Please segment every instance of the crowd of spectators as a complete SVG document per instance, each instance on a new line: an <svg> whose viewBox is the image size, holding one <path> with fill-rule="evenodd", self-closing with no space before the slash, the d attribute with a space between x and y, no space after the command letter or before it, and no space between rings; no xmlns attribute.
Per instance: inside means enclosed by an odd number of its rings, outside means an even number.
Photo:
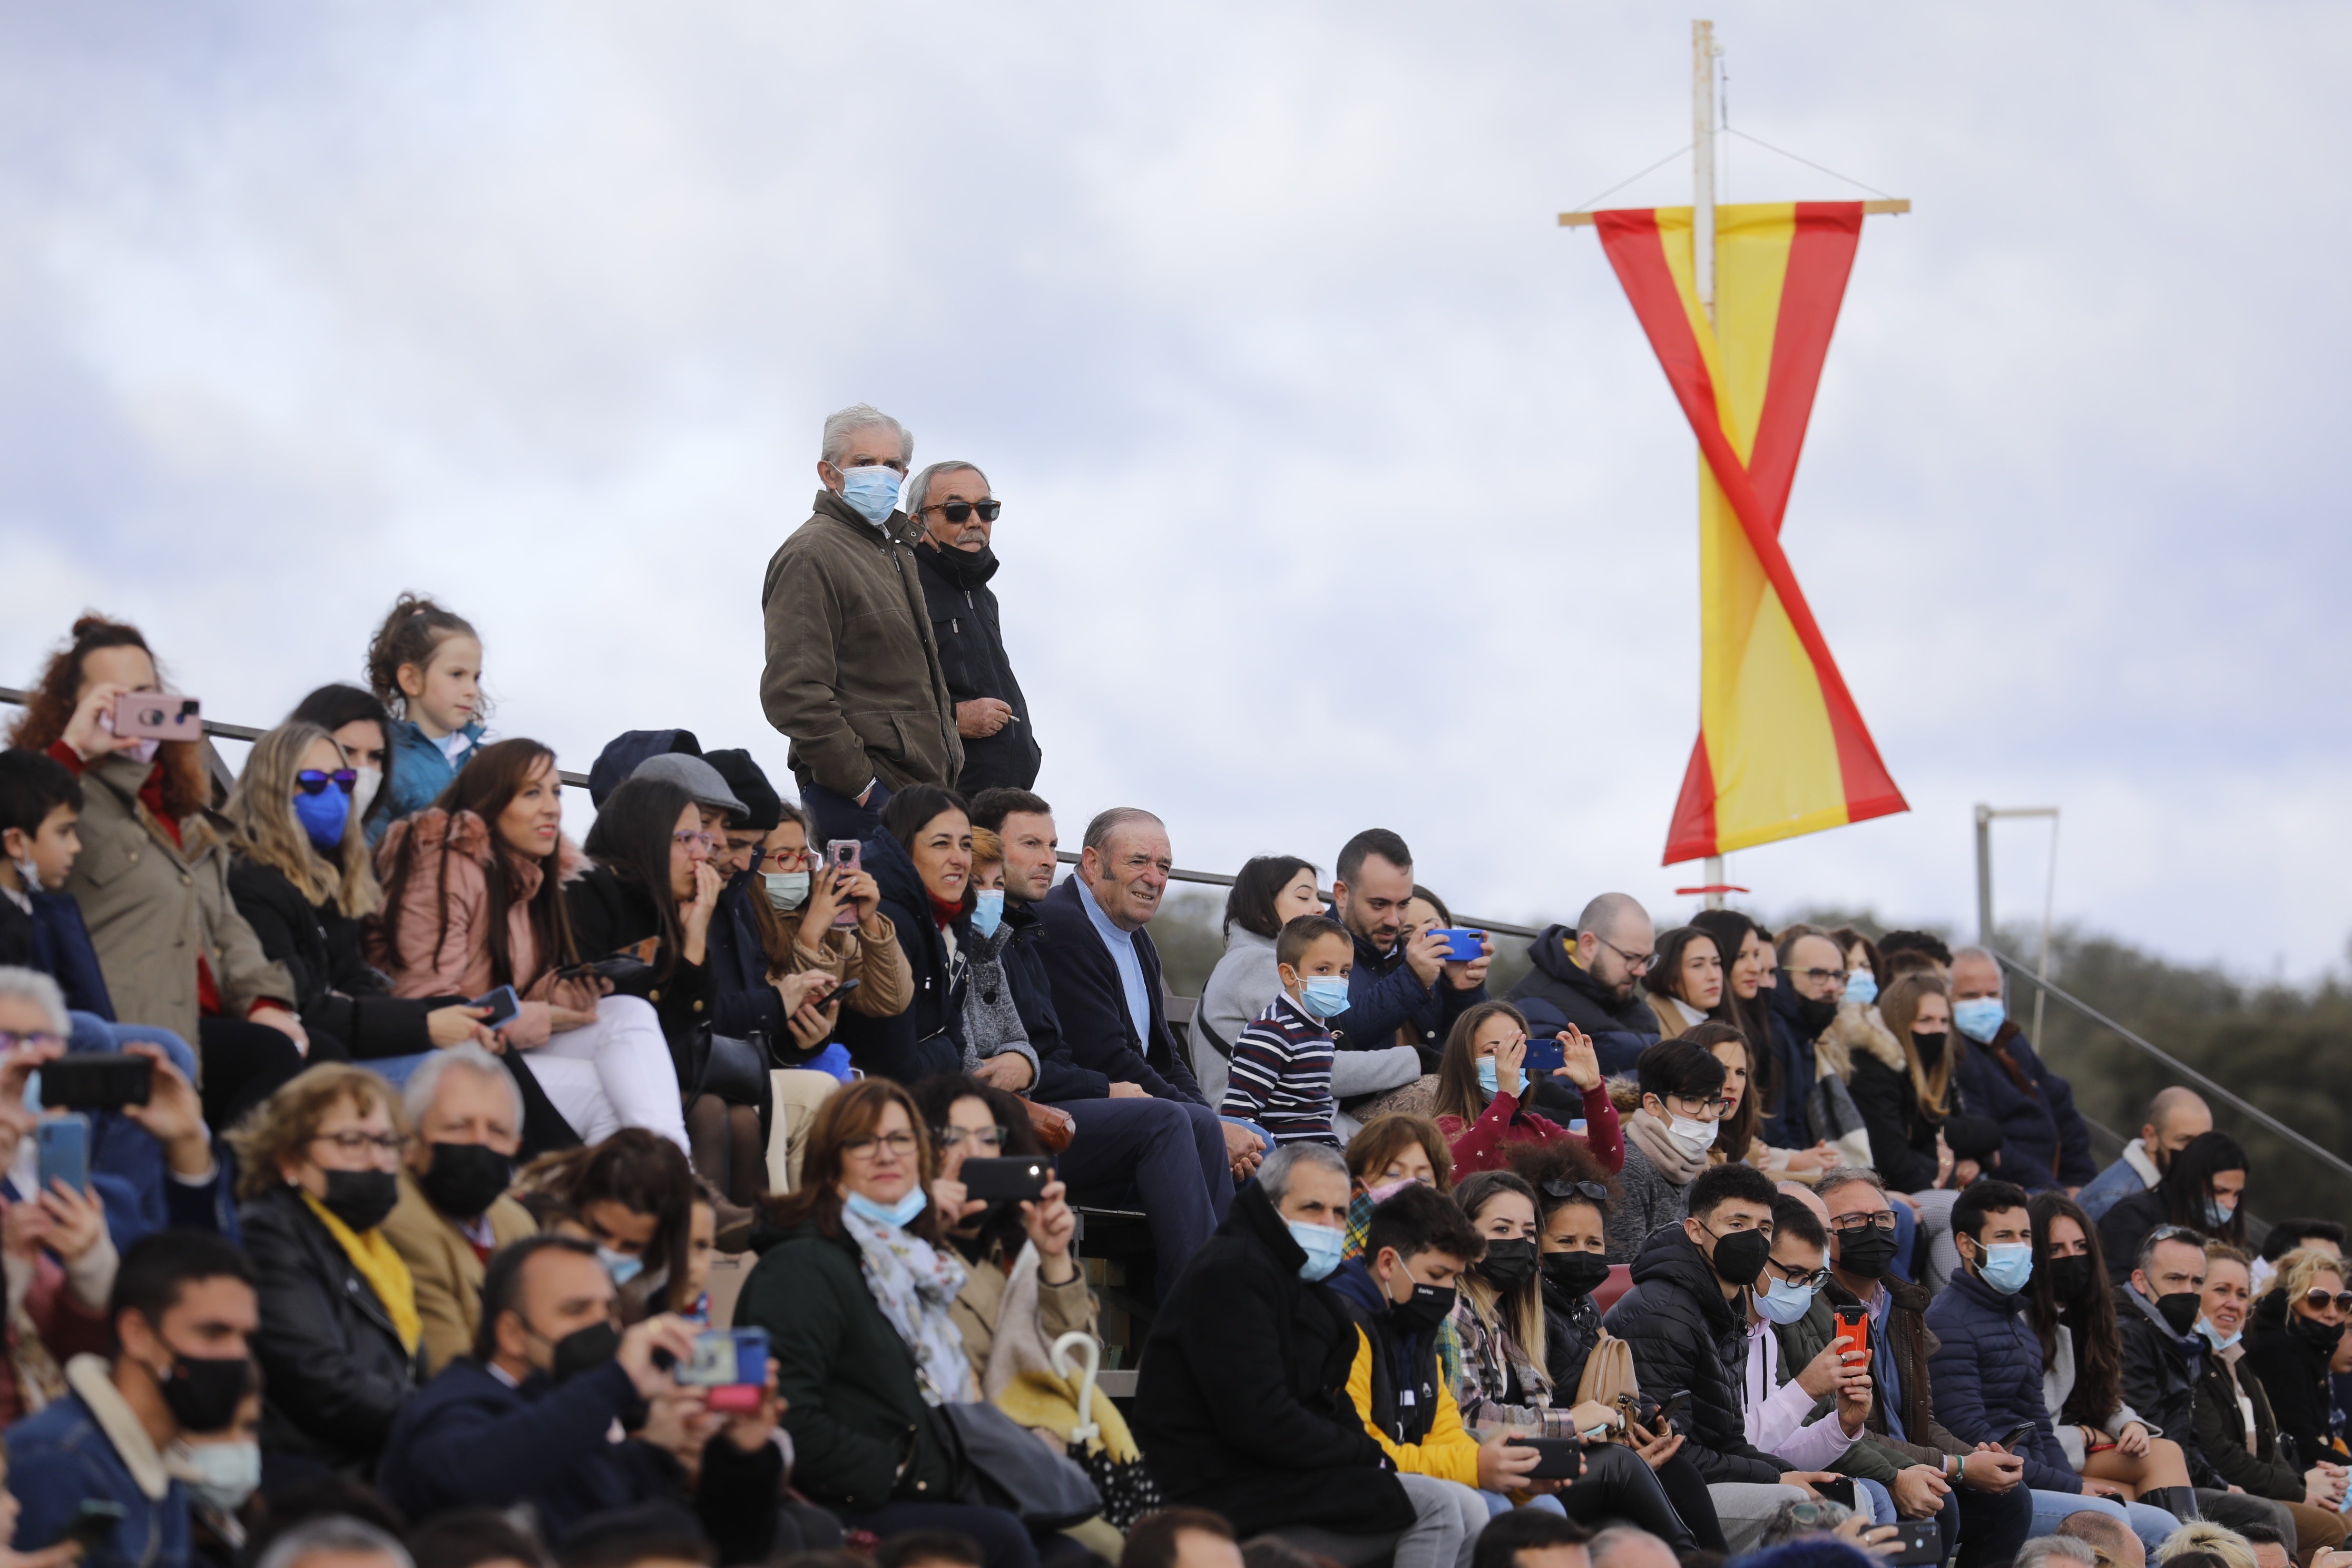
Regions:
<svg viewBox="0 0 2352 1568"><path fill-rule="evenodd" d="M1923 932L1781 927L1717 909L1665 931L1633 897L1603 891L1537 935L1509 995L1490 995L1491 935L1459 925L1393 830L1356 832L1328 862L1270 854L1243 865L1225 905L1225 952L1188 1016L1152 940L1174 865L1168 826L1137 806L1093 813L1068 870L991 583L999 500L971 463L910 468L910 434L864 405L826 421L814 509L767 570L764 713L790 741L790 787L682 729L625 731L593 761L593 826L573 845L553 751L488 729L481 637L446 606L403 595L366 649L365 682L314 690L226 776L203 741L163 725L166 676L137 627L85 616L42 671L0 757L0 1128L7 1554L32 1568L633 1568L639 1564L1060 1568L1664 1568L1738 1558L1808 1568L1850 1561L2344 1567L2352 1360L2341 1224L2252 1218L2256 1173L2196 1093L2170 1088L2104 1170L2069 1089L2008 1014L1999 961ZM1081 1247L1086 1215L1142 1220L1118 1279ZM1133 1389L1111 1399L1098 1374L1126 1353Z"/></svg>

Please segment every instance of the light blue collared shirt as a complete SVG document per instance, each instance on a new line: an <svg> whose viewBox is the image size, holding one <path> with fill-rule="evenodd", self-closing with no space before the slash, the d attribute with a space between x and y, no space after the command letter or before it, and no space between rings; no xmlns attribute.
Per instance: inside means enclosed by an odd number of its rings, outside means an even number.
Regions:
<svg viewBox="0 0 2352 1568"><path fill-rule="evenodd" d="M1120 929L1105 914L1082 877L1076 879L1079 894L1091 923L1109 952L1118 972L1135 1036L1133 1043L1139 1053L1148 1053L1148 1034L1150 1019L1150 994L1133 933Z"/></svg>

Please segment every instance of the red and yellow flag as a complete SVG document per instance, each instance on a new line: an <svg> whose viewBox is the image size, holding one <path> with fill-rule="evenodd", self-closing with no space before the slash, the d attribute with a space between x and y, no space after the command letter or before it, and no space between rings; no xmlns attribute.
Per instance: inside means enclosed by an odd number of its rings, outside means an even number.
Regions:
<svg viewBox="0 0 2352 1568"><path fill-rule="evenodd" d="M1700 444L1702 725L1675 808L1664 861L1669 865L1908 809L1876 750L1778 542L1810 413L1861 230L1861 203L1796 203L1717 206L1715 323L1710 323L1695 290L1692 208L1599 212L1597 232Z"/></svg>

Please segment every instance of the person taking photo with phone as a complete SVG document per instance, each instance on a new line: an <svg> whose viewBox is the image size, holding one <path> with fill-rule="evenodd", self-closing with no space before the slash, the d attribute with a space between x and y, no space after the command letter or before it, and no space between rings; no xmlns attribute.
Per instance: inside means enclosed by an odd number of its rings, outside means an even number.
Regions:
<svg viewBox="0 0 2352 1568"><path fill-rule="evenodd" d="M1514 1142L1567 1141L1581 1143L1612 1174L1623 1168L1625 1154L1618 1113L1604 1084L1592 1043L1571 1024L1553 1040L1533 1040L1526 1016L1510 1002L1479 1002L1454 1020L1439 1060L1434 1110L1437 1125L1447 1138L1455 1169L1464 1173L1503 1167L1505 1149ZM1535 1110L1538 1081L1543 1078L1566 1086L1580 1098L1585 1131L1577 1133ZM1532 1054L1556 1055L1559 1064L1538 1070L1528 1065Z"/></svg>

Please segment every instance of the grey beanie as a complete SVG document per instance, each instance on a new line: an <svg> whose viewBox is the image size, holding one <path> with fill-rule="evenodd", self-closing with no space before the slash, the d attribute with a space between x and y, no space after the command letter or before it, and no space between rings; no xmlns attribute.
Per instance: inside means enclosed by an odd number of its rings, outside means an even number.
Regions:
<svg viewBox="0 0 2352 1568"><path fill-rule="evenodd" d="M750 808L734 795L719 771L702 757L680 752L654 755L642 762L630 776L672 783L685 789L697 805L709 809L724 811L740 820L749 817Z"/></svg>

